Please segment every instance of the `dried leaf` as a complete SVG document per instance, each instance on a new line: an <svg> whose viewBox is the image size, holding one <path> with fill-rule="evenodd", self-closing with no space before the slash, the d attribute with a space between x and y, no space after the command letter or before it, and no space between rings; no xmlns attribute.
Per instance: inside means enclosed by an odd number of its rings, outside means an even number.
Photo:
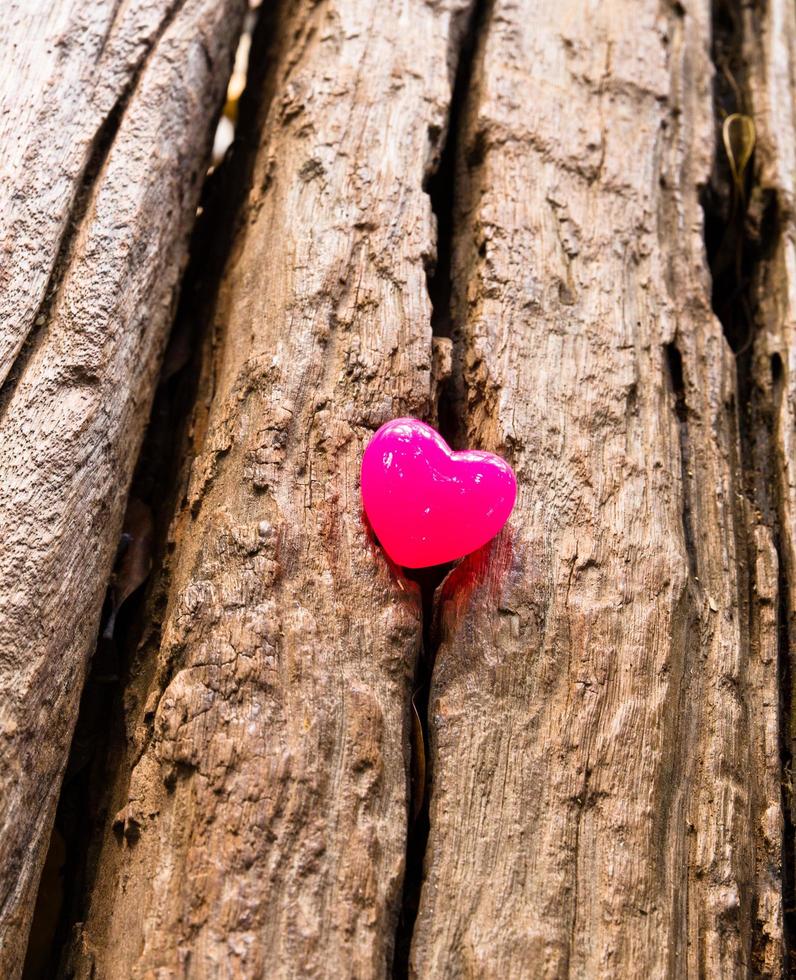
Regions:
<svg viewBox="0 0 796 980"><path fill-rule="evenodd" d="M756 139L756 131L753 119L748 115L737 113L731 113L724 121L722 132L723 142L730 166L734 182L739 194L743 194L743 182L746 169L755 147Z"/></svg>
<svg viewBox="0 0 796 980"><path fill-rule="evenodd" d="M422 809L425 798L426 768L425 748L423 727L415 701L416 691L411 700L412 711L412 816L415 821Z"/></svg>
<svg viewBox="0 0 796 980"><path fill-rule="evenodd" d="M153 521L151 509L144 502L137 498L130 498L123 528L122 541L123 547L114 571L111 592L112 606L110 615L103 632L103 638L112 640L117 613L123 604L146 580L151 570L153 543Z"/></svg>

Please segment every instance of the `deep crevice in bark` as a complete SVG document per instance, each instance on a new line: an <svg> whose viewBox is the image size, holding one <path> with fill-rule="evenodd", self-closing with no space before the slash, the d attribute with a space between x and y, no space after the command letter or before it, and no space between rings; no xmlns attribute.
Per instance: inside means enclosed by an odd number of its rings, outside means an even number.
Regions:
<svg viewBox="0 0 796 980"><path fill-rule="evenodd" d="M413 931L419 907L423 875L423 865L430 826L429 819L429 800L432 776L428 768L429 750L428 711L430 687L437 647L435 624L435 591L453 565L447 564L422 569L406 570L406 576L420 587L422 618L422 643L413 684L412 699L421 730L413 740L411 767L412 780L403 892L396 935L393 965L393 977L400 980L409 976L409 961ZM417 758L422 751L422 762Z"/></svg>
<svg viewBox="0 0 796 980"><path fill-rule="evenodd" d="M684 540L689 570L692 577L696 577L698 573L696 544L694 535L693 508L691 496L689 471L691 464L691 450L688 412L682 355L675 341L666 345L665 351L670 382L674 399L675 413L678 421L680 448L682 498L681 514Z"/></svg>
<svg viewBox="0 0 796 980"><path fill-rule="evenodd" d="M423 186L429 196L437 227L436 261L428 276L428 291L432 306L431 328L433 336L447 338L456 343L455 326L453 321L452 298L453 287L452 274L455 223L456 173L460 151L460 139L471 83L477 43L486 19L489 0L474 0L473 5L461 11L459 22L454 21L451 27L451 44L456 47L449 60L454 73L452 95L445 135L438 161ZM457 386L455 377L451 377L441 387L435 408L439 422L439 430L451 446L457 448L463 425L454 395ZM457 361L454 357L454 372Z"/></svg>
<svg viewBox="0 0 796 980"><path fill-rule="evenodd" d="M714 79L714 109L716 121L716 147L712 177L701 198L705 217L705 246L712 279L712 304L727 341L735 355L738 400L737 421L742 490L771 534L778 562L778 629L779 749L784 830L782 844L782 886L784 953L783 975L789 975L794 965L794 941L796 937L796 883L794 879L795 839L790 778L792 763L792 676L789 629L790 585L782 543L783 503L777 474L775 429L776 403L780 393L783 367L779 354L769 359L770 379L758 378L759 366L755 361L756 338L759 327L754 286L762 266L769 260L781 235L777 193L761 185L753 147L743 160L744 147L725 146L723 128L726 119L733 114L749 115L747 70L744 57L745 23L742 0L712 0L712 55L716 71ZM756 600L754 544L747 530L746 563L750 607Z"/></svg>
<svg viewBox="0 0 796 980"><path fill-rule="evenodd" d="M191 455L189 431L198 388L203 348L211 328L216 293L233 239L237 219L248 188L263 106L272 96L267 82L271 66L270 39L280 4L259 10L255 31L263 57L253 58L241 104L239 132L223 163L208 173L202 192L177 309L146 434L136 466L128 501L141 501L152 510L154 525L152 567L148 583L119 608L111 635L105 635L113 609L110 587L103 611L97 645L86 680L31 929L23 980L73 976L72 947L89 909L104 832L110 824L111 793L120 769L130 769L128 722L139 709L129 701L129 683L144 659L156 658L169 589L169 526L185 491ZM105 148L94 166L99 173L121 119L101 143ZM114 830L134 846L137 827L114 824ZM185 1L179 0L157 34L159 39ZM85 194L89 195L96 175L89 169ZM116 103L121 114L127 99Z"/></svg>
<svg viewBox="0 0 796 980"><path fill-rule="evenodd" d="M452 272L455 229L456 173L460 150L459 146L471 85L475 55L487 16L489 0L474 0L471 6L464 9L451 25L451 53L449 65L454 73L452 95L441 153L423 185L429 195L437 229L436 260L428 275L428 291L432 306L431 329L433 338L449 338L456 343L452 306L453 283ZM418 741L422 740L423 765L419 767L417 757L420 746L415 744L412 751L413 780L403 893L394 949L393 975L397 980L408 976L413 931L419 908L423 879L423 866L430 828L429 805L434 775L429 764L429 695L439 641L436 626L437 590L453 566L449 564L408 571L407 576L419 585L422 604L422 643L413 689L413 704L422 729ZM455 396L456 378L452 376L440 385L435 406L439 431L450 445L456 448L464 426Z"/></svg>

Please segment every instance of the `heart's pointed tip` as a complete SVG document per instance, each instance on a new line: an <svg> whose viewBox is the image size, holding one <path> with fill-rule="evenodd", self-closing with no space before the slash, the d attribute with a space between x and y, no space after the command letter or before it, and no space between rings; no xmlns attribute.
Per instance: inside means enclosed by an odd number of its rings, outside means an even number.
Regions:
<svg viewBox="0 0 796 980"><path fill-rule="evenodd" d="M503 532L508 521L504 521L502 525L487 538L471 546L466 550L453 552L449 551L436 554L425 559L421 559L412 554L400 549L393 551L382 541L381 546L386 556L392 564L408 571L417 571L431 568L454 565L489 549Z"/></svg>

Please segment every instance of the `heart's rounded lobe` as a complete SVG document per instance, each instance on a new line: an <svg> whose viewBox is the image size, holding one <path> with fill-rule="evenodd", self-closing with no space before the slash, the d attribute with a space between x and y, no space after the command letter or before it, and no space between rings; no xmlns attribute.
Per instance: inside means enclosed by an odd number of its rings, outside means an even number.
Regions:
<svg viewBox="0 0 796 980"><path fill-rule="evenodd" d="M385 551L396 564L411 568L419 568L448 562L476 550L497 534L506 522L515 503L517 488L515 476L509 464L494 454L478 451L451 452L444 439L430 426L413 418L398 418L383 425L374 435L365 449L361 470L361 483L364 508L373 529Z"/></svg>

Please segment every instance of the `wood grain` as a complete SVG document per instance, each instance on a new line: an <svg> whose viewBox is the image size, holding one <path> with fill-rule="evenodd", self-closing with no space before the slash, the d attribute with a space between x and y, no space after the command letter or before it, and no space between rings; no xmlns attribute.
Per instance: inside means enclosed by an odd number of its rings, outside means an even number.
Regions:
<svg viewBox="0 0 796 980"><path fill-rule="evenodd" d="M91 859L84 917L72 923L67 974L76 977L385 977L393 974L396 927L411 928L405 853L424 846L409 804L410 712L424 627L420 590L385 559L362 519L358 480L362 449L377 425L400 414L442 421L456 445L499 451L516 466L521 495L511 523L493 544L460 563L437 590L429 656L436 650L429 705L430 829L408 973L418 977L784 977L783 898L792 902L792 822L786 826L793 733L788 658L795 643L793 417L796 356L793 337L796 14L787 3L534 0L291 0L271 7L253 49L254 81L233 177L246 183L243 209L220 219L233 244L208 318L185 483L123 700L124 744L110 752L109 818ZM0 530L0 975L16 975L85 666L180 273L210 132L242 11L236 0L47 5L11 6L12 69L0 68L0 131L10 148L0 172L0 319ZM758 127L743 234L757 242L730 290L749 330L748 344L711 295L711 194L728 194L720 133L722 84ZM451 124L455 175L453 215L432 216L446 206L434 174ZM445 282L427 281L451 234L452 338L431 336L446 321ZM475 22L473 73L453 83ZM733 43L732 65L714 61L723 43Z"/></svg>
<svg viewBox="0 0 796 980"><path fill-rule="evenodd" d="M756 488L764 517L777 528L781 568L779 621L783 677L786 682L780 696L786 714L782 734L786 770L783 774L786 807L790 810L789 892L792 905L795 874L792 831L796 820L793 789L792 765L796 746L796 704L793 678L796 674L796 508L796 448L794 418L796 403L796 114L793 80L796 69L796 13L789 4L775 0L760 9L743 10L743 56L746 69L746 105L739 107L753 117L757 135L755 158L757 191L748 203L751 226L757 230L758 259L750 287L749 375L752 395L749 408L750 437L756 462Z"/></svg>
<svg viewBox="0 0 796 980"><path fill-rule="evenodd" d="M433 783L426 871L412 951L413 972L426 977L781 976L780 812L776 648L777 559L769 530L745 499L738 450L735 359L711 310L699 192L710 176L714 147L709 4L610 3L590 8L565 0L554 5L495 0L482 41L460 149L454 260L454 364L463 443L505 453L517 469L521 490L515 516L489 553L465 561L440 589L440 641L433 681L430 718Z"/></svg>
<svg viewBox="0 0 796 980"><path fill-rule="evenodd" d="M398 414L432 415L435 378L426 273L434 252L434 227L423 179L439 150L450 99L449 55L466 5L332 0L288 6L254 58L274 58L260 93L259 140L249 194L212 318L213 329L195 423L196 452L187 498L172 530L177 551L157 670L131 724L132 772L123 771L116 801L118 837L109 827L90 910L73 954L77 976L375 977L388 975L401 900L408 808L409 704L421 630L418 590L391 570L362 523L358 485L363 444L378 425Z"/></svg>
<svg viewBox="0 0 796 980"><path fill-rule="evenodd" d="M95 640L102 601L116 549L128 485L147 417L208 155L214 119L223 94L244 6L241 0L144 0L128 3L36 3L13 3L4 14L0 86L0 221L0 382L0 535L0 976L14 978L22 968L26 938L87 662Z"/></svg>

